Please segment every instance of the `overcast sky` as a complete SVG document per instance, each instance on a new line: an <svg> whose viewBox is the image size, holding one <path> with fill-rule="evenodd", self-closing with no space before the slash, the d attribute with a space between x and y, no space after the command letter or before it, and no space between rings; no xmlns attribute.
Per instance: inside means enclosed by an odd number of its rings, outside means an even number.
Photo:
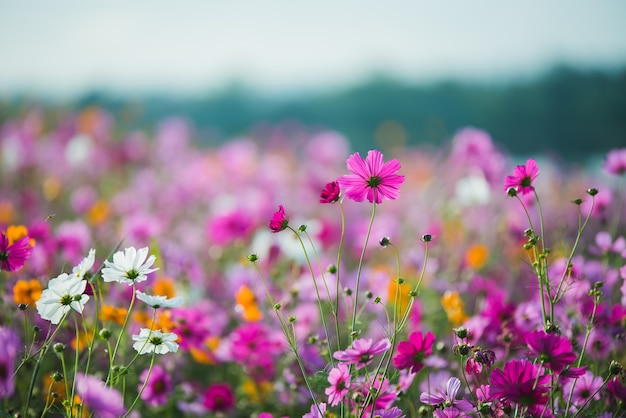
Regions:
<svg viewBox="0 0 626 418"><path fill-rule="evenodd" d="M253 87L276 92L353 84L373 73L383 73L417 81L454 77L486 80L531 75L558 62L594 67L626 65L626 0L532 0L516 1L494 0L388 0L384 1L296 0L252 0L198 1L118 0L97 1L71 0L38 1L0 0L0 95L22 92L71 95L96 87L116 89L178 91L187 93L217 89L234 80L243 80Z"/></svg>

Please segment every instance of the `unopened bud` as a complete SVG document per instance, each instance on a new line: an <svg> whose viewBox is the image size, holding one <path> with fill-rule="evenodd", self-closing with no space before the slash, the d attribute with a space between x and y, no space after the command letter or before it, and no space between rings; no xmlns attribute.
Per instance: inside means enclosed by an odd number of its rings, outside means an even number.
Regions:
<svg viewBox="0 0 626 418"><path fill-rule="evenodd" d="M587 190L587 192L590 196L594 196L598 194L598 189L596 188L591 188Z"/></svg>
<svg viewBox="0 0 626 418"><path fill-rule="evenodd" d="M65 347L65 345L59 342L60 343L56 343L53 345L53 349L56 353L60 353L64 351Z"/></svg>
<svg viewBox="0 0 626 418"><path fill-rule="evenodd" d="M383 247L387 247L390 243L390 238L388 237L384 237L380 239L379 244Z"/></svg>

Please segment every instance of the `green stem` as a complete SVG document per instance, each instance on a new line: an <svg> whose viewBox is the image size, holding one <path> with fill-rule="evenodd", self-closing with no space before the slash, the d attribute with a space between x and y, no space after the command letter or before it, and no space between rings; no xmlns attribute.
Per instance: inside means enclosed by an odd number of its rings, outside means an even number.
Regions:
<svg viewBox="0 0 626 418"><path fill-rule="evenodd" d="M124 416L124 418L127 417L134 408L136 404L140 398L146 387L154 365L155 355L156 357L156 353L157 352L153 351L147 375L143 384L139 392L128 410Z"/></svg>

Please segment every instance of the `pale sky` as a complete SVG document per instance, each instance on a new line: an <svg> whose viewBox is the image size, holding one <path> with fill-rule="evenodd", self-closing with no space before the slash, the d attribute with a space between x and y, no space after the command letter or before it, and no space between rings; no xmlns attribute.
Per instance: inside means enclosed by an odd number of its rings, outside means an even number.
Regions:
<svg viewBox="0 0 626 418"><path fill-rule="evenodd" d="M139 91L157 90L190 93L217 89L236 79L262 90L278 92L355 84L374 73L394 75L410 81L419 81L456 77L482 81L534 74L559 62L589 67L626 65L626 1L622 0L455 0L390 0L386 1L296 0L192 0L170 1L148 0L12 0L0 0L0 96L20 92L69 95L84 92L94 87Z"/></svg>

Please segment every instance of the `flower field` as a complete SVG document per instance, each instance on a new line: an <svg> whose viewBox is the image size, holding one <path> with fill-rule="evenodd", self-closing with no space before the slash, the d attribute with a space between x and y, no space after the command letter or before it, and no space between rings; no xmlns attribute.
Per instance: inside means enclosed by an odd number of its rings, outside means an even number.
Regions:
<svg viewBox="0 0 626 418"><path fill-rule="evenodd" d="M499 149L488 133L468 126L439 148L388 148L355 154L341 134L292 126L267 127L215 147L199 147L193 128L182 119L168 119L146 131L129 130L112 115L95 107L74 114L35 109L2 123L0 137L0 416L135 417L500 417L625 416L626 410L626 229L626 148L610 151L596 170L565 166L543 156L515 158Z"/></svg>

